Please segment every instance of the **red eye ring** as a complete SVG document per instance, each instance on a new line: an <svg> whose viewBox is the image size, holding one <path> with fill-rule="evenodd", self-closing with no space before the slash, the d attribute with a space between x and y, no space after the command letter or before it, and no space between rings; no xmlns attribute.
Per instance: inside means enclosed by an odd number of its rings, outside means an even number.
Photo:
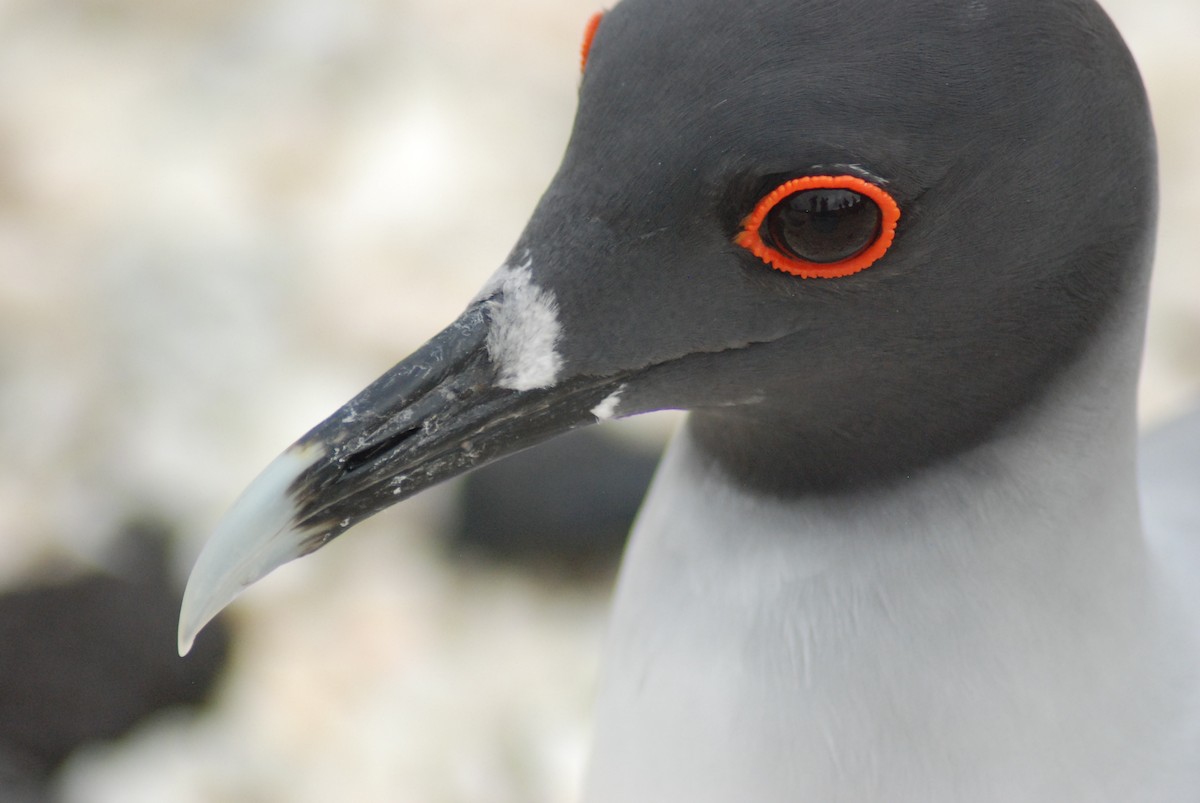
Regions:
<svg viewBox="0 0 1200 803"><path fill-rule="evenodd" d="M585 28L580 54L580 68L582 74L585 71L594 38L605 12L599 11L592 15L588 21Z"/></svg>
<svg viewBox="0 0 1200 803"><path fill-rule="evenodd" d="M884 255L892 244L901 212L898 205L890 194L877 185L856 176L845 175L835 176L822 175L798 178L787 181L760 200L754 209L743 221L742 229L734 239L735 243L748 250L772 268L804 278L832 278L848 276L868 268ZM844 189L863 195L875 203L881 214L880 232L874 241L861 253L838 262L826 263L809 262L785 253L764 241L761 233L764 221L773 208L783 200L795 193L813 189Z"/></svg>

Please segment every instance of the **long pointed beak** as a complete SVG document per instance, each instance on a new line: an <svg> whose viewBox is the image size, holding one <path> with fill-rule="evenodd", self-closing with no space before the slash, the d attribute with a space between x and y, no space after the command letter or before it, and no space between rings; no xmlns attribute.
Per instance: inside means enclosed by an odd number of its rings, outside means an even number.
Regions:
<svg viewBox="0 0 1200 803"><path fill-rule="evenodd" d="M272 462L237 500L202 551L188 581L179 618L179 652L186 655L198 631L244 589L284 563L316 550L361 520L436 483L580 425L592 423L607 412L601 403L616 387L616 378L575 377L544 388L515 390L503 387L487 350L488 304L481 300L409 358L396 365Z"/></svg>

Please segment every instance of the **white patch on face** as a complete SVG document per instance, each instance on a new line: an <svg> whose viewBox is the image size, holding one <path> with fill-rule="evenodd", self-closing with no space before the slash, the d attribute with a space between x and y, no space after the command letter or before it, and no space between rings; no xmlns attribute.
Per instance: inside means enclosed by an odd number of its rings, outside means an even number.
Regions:
<svg viewBox="0 0 1200 803"><path fill-rule="evenodd" d="M603 421L611 419L615 416L618 403L625 386L623 385L604 399L589 412L599 421Z"/></svg>
<svg viewBox="0 0 1200 803"><path fill-rule="evenodd" d="M489 355L498 370L497 385L514 390L527 390L555 385L563 363L555 348L561 335L557 302L552 292L539 287L532 282L531 259L527 254L524 263L516 267L504 266L488 281L479 297L494 295L493 299L486 302L490 323L486 344Z"/></svg>

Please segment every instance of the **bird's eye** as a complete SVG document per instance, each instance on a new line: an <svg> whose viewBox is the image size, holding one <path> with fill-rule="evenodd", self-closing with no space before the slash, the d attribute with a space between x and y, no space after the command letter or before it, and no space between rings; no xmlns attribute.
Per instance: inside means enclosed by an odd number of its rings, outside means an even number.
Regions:
<svg viewBox="0 0 1200 803"><path fill-rule="evenodd" d="M771 244L794 258L821 264L831 264L860 255L879 235L882 216L878 206L865 196L848 189L809 189L789 195L774 206L767 215L765 225Z"/></svg>
<svg viewBox="0 0 1200 803"><path fill-rule="evenodd" d="M869 267L885 254L892 243L900 214L899 207L891 196L878 186L856 176L810 176L789 180L764 197L746 219L735 241L773 268L805 278L830 278L850 275Z"/></svg>

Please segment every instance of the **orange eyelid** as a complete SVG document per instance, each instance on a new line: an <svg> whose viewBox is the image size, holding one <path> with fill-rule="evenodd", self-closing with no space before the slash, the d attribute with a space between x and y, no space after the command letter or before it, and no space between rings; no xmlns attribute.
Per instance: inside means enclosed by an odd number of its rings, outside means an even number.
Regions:
<svg viewBox="0 0 1200 803"><path fill-rule="evenodd" d="M748 250L765 263L778 270L804 278L834 278L848 276L868 268L885 254L892 244L901 212L893 197L877 185L856 176L831 176L824 175L798 178L786 182L761 199L754 209L743 221L742 229L734 239L736 244ZM764 220L773 207L785 198L797 192L813 189L847 189L864 195L876 203L882 215L879 237L863 252L852 258L828 264L808 262L783 253L764 242L760 233Z"/></svg>
<svg viewBox="0 0 1200 803"><path fill-rule="evenodd" d="M604 11L599 11L592 15L585 28L581 51L581 60L580 67L581 73L585 71L594 38L597 30L605 13Z"/></svg>

